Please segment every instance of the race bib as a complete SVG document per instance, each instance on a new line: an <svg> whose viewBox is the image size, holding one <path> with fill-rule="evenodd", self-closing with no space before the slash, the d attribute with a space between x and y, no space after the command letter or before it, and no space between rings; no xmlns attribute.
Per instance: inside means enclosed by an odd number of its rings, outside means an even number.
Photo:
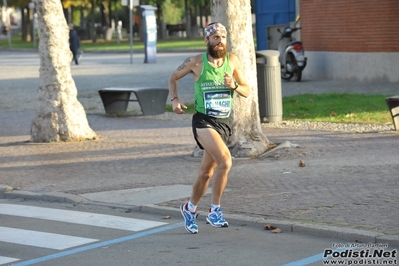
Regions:
<svg viewBox="0 0 399 266"><path fill-rule="evenodd" d="M204 92L204 98L205 114L213 117L220 118L227 118L230 116L231 110L232 101L231 94L231 90L223 90L225 91L220 91Z"/></svg>

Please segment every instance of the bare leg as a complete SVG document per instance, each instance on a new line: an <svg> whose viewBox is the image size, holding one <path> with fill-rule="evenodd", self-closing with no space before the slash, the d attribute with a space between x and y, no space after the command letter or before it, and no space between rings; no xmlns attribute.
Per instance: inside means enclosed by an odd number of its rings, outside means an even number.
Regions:
<svg viewBox="0 0 399 266"><path fill-rule="evenodd" d="M212 187L212 204L220 205L221 198L227 184L228 176L232 163L230 151L223 141L221 137L215 130L207 128L202 129L197 129L197 139L205 149L199 174L194 182L192 195L190 200L194 205L198 205L199 201L206 191L208 187L211 178L214 172L214 179Z"/></svg>
<svg viewBox="0 0 399 266"><path fill-rule="evenodd" d="M205 149L204 151L201 164L199 173L194 182L192 190L192 194L190 200L194 205L198 205L199 202L202 197L205 193L208 187L216 165L215 161L213 159Z"/></svg>

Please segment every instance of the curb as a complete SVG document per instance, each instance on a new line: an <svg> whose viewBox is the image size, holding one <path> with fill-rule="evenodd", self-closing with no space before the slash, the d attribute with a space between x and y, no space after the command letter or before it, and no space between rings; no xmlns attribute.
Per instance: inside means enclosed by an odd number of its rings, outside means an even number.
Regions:
<svg viewBox="0 0 399 266"><path fill-rule="evenodd" d="M225 218L228 219L230 224L234 224L240 226L252 226L264 230L264 226L268 224L272 224L282 230L282 232L290 232L337 239L353 243L357 242L366 243L379 243L388 244L389 247L399 247L399 236L395 235L386 235L381 233L377 233L364 230L330 226L326 225L312 224L289 221L252 217L235 214L224 214ZM179 216L181 215L179 208L153 205L153 204L138 206L134 206L108 203L91 201L81 196L60 192L38 193L17 190L9 191L3 189L0 193L0 198L9 199L39 200L51 202L59 202L64 203L96 205L113 207L126 208L144 213L161 215L166 216L174 215ZM5 187L0 185L0 189ZM201 211L199 218L201 221Z"/></svg>
<svg viewBox="0 0 399 266"><path fill-rule="evenodd" d="M365 230L353 229L325 225L309 224L290 221L286 221L251 217L233 214L224 214L224 217L228 220L230 224L234 224L240 226L253 226L263 230L266 224L272 224L282 230L282 232L290 232L337 239L354 243L381 243L388 244L389 247L399 247L399 236L393 235L386 235L379 233L370 232ZM171 215L172 212L175 215L180 216L180 210L177 208L153 205L143 205L140 209L141 212L146 213L150 213L164 215ZM201 212L199 217L201 220Z"/></svg>

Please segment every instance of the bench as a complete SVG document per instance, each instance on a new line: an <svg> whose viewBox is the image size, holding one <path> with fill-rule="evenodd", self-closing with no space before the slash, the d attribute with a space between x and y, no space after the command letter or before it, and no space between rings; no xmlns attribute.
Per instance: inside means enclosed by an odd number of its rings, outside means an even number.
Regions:
<svg viewBox="0 0 399 266"><path fill-rule="evenodd" d="M131 88L115 88L105 88L98 91L104 106L106 114L113 114L125 112L127 111L128 103L131 101L137 101L139 104L143 115L149 115L164 114L166 106L166 102L169 91L167 88L153 88L149 87ZM136 99L130 99L131 93L134 93Z"/></svg>
<svg viewBox="0 0 399 266"><path fill-rule="evenodd" d="M397 96L392 96L385 99L391 114L393 120L394 126L396 131L399 131L399 95L395 95Z"/></svg>

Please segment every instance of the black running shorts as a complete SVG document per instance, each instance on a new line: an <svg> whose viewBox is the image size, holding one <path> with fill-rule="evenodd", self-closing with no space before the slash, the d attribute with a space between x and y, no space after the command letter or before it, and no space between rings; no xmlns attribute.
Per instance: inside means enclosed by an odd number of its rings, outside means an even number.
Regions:
<svg viewBox="0 0 399 266"><path fill-rule="evenodd" d="M231 129L228 124L229 119L225 119L215 118L201 113L197 113L193 115L192 122L192 127L194 138L196 141L200 149L204 149L202 145L200 143L197 138L197 134L196 129L199 128L211 128L217 131L222 138L226 145L231 135Z"/></svg>

